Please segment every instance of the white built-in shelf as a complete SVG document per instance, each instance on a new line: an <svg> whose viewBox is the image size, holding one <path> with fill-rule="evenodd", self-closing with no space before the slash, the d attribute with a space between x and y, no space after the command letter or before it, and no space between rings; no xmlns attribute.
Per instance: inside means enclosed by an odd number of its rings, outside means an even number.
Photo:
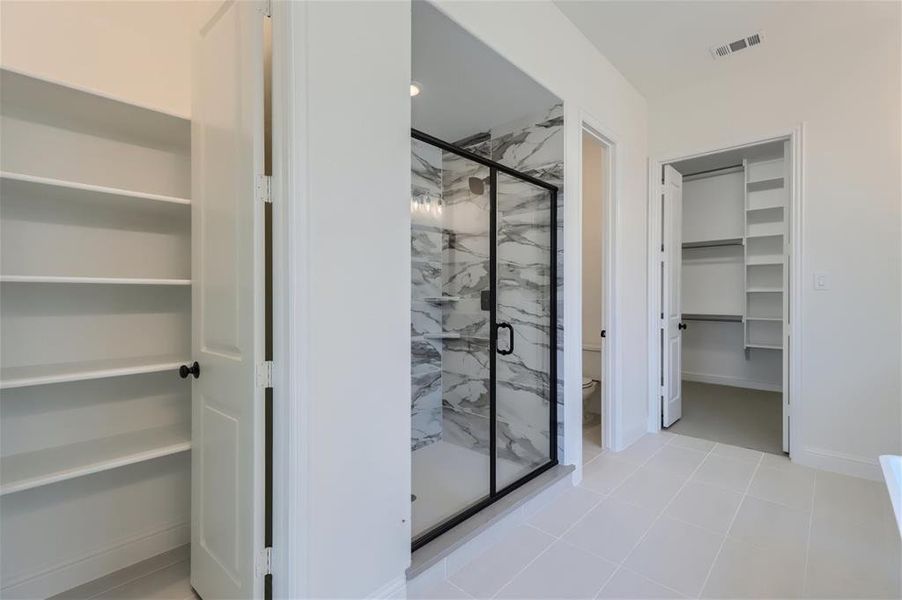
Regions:
<svg viewBox="0 0 902 600"><path fill-rule="evenodd" d="M748 256L745 263L750 266L761 265L783 265L783 255L762 255L760 256Z"/></svg>
<svg viewBox="0 0 902 600"><path fill-rule="evenodd" d="M38 283L61 284L87 284L110 285L141 285L164 286L190 286L192 282L190 279L140 278L91 277L49 276L15 275L0 275L0 282L7 283Z"/></svg>
<svg viewBox="0 0 902 600"><path fill-rule="evenodd" d="M784 185L784 180L781 176L777 178L772 178L747 182L747 188L750 193L753 192L763 191L782 188Z"/></svg>
<svg viewBox="0 0 902 600"><path fill-rule="evenodd" d="M750 293L782 293L782 287L764 287L758 286L756 287L749 287L746 291Z"/></svg>
<svg viewBox="0 0 902 600"><path fill-rule="evenodd" d="M781 237L785 234L781 231L777 233L768 233L750 234L746 236L746 238L753 239L767 238L774 237Z"/></svg>
<svg viewBox="0 0 902 600"><path fill-rule="evenodd" d="M422 299L426 302L436 304L451 303L460 301L460 297L454 296L429 296Z"/></svg>
<svg viewBox="0 0 902 600"><path fill-rule="evenodd" d="M66 363L60 364L7 367L0 369L0 389L5 389L106 378L168 371L172 371L174 376L181 365L188 362L186 357L166 356L127 358Z"/></svg>
<svg viewBox="0 0 902 600"><path fill-rule="evenodd" d="M782 350L782 346L779 345L763 344L748 343L744 346L747 348L759 349L776 350Z"/></svg>
<svg viewBox="0 0 902 600"><path fill-rule="evenodd" d="M461 339L462 336L458 333L428 333L423 335L424 339L437 340L444 340Z"/></svg>
<svg viewBox="0 0 902 600"><path fill-rule="evenodd" d="M12 455L0 458L0 495L13 493L178 453L187 451L191 448L190 434L186 425L178 425L137 431L99 439L80 442L58 447Z"/></svg>
<svg viewBox="0 0 902 600"><path fill-rule="evenodd" d="M11 196L20 194L33 196L38 195L42 198L63 201L105 201L112 204L133 201L159 202L177 205L189 206L191 202L189 198L164 195L90 184L12 172L0 171L3 194Z"/></svg>
<svg viewBox="0 0 902 600"><path fill-rule="evenodd" d="M781 210L785 208L782 200L774 200L774 201L756 206L746 208L746 212L768 211L777 209Z"/></svg>
<svg viewBox="0 0 902 600"><path fill-rule="evenodd" d="M0 72L0 85L3 89L3 113L45 115L52 115L54 120L71 122L113 136L124 136L172 146L188 147L190 143L190 121L188 117L114 97L105 93L20 72L4 67Z"/></svg>
<svg viewBox="0 0 902 600"><path fill-rule="evenodd" d="M769 317L751 316L747 316L745 320L752 321L756 321L777 322L782 322L782 317Z"/></svg>
<svg viewBox="0 0 902 600"><path fill-rule="evenodd" d="M713 314L691 313L683 313L680 320L689 321L723 322L741 323L743 319L741 315L725 314Z"/></svg>

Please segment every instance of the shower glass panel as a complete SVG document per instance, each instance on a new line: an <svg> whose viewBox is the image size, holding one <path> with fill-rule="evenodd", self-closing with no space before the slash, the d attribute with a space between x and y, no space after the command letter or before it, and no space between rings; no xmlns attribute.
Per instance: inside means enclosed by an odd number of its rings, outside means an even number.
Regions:
<svg viewBox="0 0 902 600"><path fill-rule="evenodd" d="M497 487L501 488L518 480L551 460L554 438L551 434L552 338L552 250L553 246L551 193L547 189L511 175L498 172L496 183L496 206L497 240L495 248L496 316L497 343L495 389L496 423Z"/></svg>
<svg viewBox="0 0 902 600"><path fill-rule="evenodd" d="M414 539L489 497L490 491L490 369L489 341L490 311L482 303L490 295L490 167L418 140L412 140L412 432L413 532Z"/></svg>
<svg viewBox="0 0 902 600"><path fill-rule="evenodd" d="M412 533L416 549L556 463L555 332L555 216L556 188L471 152L414 130L412 144L411 250L412 254Z"/></svg>

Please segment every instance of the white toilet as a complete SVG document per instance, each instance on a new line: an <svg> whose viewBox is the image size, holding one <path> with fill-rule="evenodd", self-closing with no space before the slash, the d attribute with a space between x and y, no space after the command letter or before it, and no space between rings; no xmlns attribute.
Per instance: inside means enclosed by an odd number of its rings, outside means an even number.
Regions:
<svg viewBox="0 0 902 600"><path fill-rule="evenodd" d="M599 382L588 377L583 377L582 382L583 414L583 421L585 425L593 421L594 416L598 414L597 407L591 406L590 399L598 388Z"/></svg>

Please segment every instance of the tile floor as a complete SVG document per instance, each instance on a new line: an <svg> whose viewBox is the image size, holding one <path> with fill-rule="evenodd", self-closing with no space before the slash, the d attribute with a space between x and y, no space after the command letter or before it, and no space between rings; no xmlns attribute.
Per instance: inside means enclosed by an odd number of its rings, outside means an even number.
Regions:
<svg viewBox="0 0 902 600"><path fill-rule="evenodd" d="M801 467L780 456L669 433L647 435L625 451L617 454L601 451L598 431L588 428L584 445L584 477L581 485L567 490L489 549L441 581L408 588L408 598L771 598L899 598L902 552L884 484Z"/></svg>

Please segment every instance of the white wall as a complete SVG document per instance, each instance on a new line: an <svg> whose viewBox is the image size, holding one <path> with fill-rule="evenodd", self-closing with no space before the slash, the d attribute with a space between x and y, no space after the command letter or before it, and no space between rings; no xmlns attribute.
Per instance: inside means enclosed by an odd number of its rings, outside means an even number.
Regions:
<svg viewBox="0 0 902 600"><path fill-rule="evenodd" d="M579 183L581 166L579 161L583 114L594 118L601 131L616 142L614 161L614 199L619 227L615 250L616 294L614 301L620 327L610 327L610 335L615 338L614 363L621 373L613 396L620 401L611 418L618 424L618 436L609 442L620 449L645 433L647 421L646 261L646 107L644 99L551 2L467 1L442 0L437 3L442 11L564 101L565 119L564 281L565 377L565 462L577 465L580 470L581 436L581 291L579 284L581 269L581 241Z"/></svg>
<svg viewBox="0 0 902 600"><path fill-rule="evenodd" d="M600 331L603 327L602 320L602 291L603 247L602 243L604 187L603 183L604 155L605 149L594 137L587 133L582 133L582 140L582 293L582 316L583 360L582 375L601 381L601 344Z"/></svg>
<svg viewBox="0 0 902 600"><path fill-rule="evenodd" d="M299 596L317 598L362 598L386 593L386 586L402 583L410 552L411 413L410 382L410 18L410 2L313 2L291 4L297 100L290 111L294 120L298 178L299 227L287 234L303 246L304 259L294 266L304 272L294 313L302 321L300 394L304 415L297 424L307 454L298 463L302 472L290 474L301 480L302 529L293 532L301 546L298 561L287 568L301 571Z"/></svg>
<svg viewBox="0 0 902 600"><path fill-rule="evenodd" d="M727 75L649 100L650 151L655 158L675 157L769 136L804 122L803 159L804 210L803 219L801 293L801 349L800 396L792 399L797 436L791 441L794 460L850 473L875 476L877 455L902 451L900 361L900 101L900 5L896 3L861 3L855 10L860 22L831 37L830 43L802 47L775 60L749 61ZM814 292L812 282L814 272L829 272L830 290Z"/></svg>
<svg viewBox="0 0 902 600"><path fill-rule="evenodd" d="M183 116L190 115L190 37L194 22L192 2L136 1L132 2L84 1L28 1L4 0L0 8L0 60L3 66L72 85L83 87L128 101Z"/></svg>

